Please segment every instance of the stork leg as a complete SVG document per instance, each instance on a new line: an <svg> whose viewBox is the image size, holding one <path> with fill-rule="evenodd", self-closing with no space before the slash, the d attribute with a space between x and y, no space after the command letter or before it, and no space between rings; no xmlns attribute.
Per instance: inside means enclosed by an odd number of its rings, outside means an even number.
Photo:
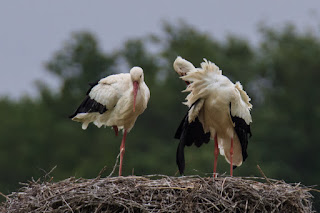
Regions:
<svg viewBox="0 0 320 213"><path fill-rule="evenodd" d="M120 148L120 161L119 172L119 176L123 175L122 174L122 168L123 158L125 150L125 143L127 132L126 128L124 131L122 140Z"/></svg>
<svg viewBox="0 0 320 213"><path fill-rule="evenodd" d="M231 139L230 155L230 176L233 176L233 136Z"/></svg>
<svg viewBox="0 0 320 213"><path fill-rule="evenodd" d="M115 132L115 135L118 136L118 130L117 126L112 126Z"/></svg>
<svg viewBox="0 0 320 213"><path fill-rule="evenodd" d="M215 156L214 161L214 170L213 172L214 176L212 177L216 178L217 174L216 175L216 171L218 156L219 152L218 147L218 143L217 134L215 134L214 141L214 158Z"/></svg>

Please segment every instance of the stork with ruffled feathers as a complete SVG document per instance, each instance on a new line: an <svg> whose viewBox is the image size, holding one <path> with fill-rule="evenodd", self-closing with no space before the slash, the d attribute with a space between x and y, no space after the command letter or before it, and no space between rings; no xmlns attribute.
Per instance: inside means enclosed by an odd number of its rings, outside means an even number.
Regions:
<svg viewBox="0 0 320 213"><path fill-rule="evenodd" d="M248 140L251 135L250 125L252 121L250 111L252 108L249 97L239 82L233 84L226 76L222 75L222 71L213 63L205 59L201 64L201 68L195 68L192 63L178 56L173 65L175 70L188 85L184 92L189 92L185 103L189 108L188 112L180 124L174 137L180 140L177 151L176 161L181 174L183 174L185 168L184 147L194 144L199 147L204 143L208 143L210 138L214 139L214 167L213 172L215 178L219 149L221 155L225 156L226 161L230 164L230 175L233 176L233 168L241 165L247 157L247 150Z"/></svg>
<svg viewBox="0 0 320 213"><path fill-rule="evenodd" d="M130 71L130 73L123 73L111 75L102 79L95 83L91 84L91 87L88 91L85 98L75 112L70 118L75 121L82 122L82 129L87 129L89 123L93 122L97 127L106 126L112 126L117 136L118 134L118 129L123 129L123 136L120 148L120 157L119 176L122 176L122 166L125 149L125 143L127 134L133 127L138 116L143 113L147 106L150 96L150 91L144 81L144 76L142 68L138 67L133 67Z"/></svg>

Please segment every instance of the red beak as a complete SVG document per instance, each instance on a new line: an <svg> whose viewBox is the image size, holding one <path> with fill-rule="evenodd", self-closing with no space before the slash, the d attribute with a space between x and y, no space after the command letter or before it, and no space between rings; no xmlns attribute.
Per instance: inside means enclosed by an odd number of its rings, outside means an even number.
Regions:
<svg viewBox="0 0 320 213"><path fill-rule="evenodd" d="M180 76L185 76L187 74L183 73L180 73ZM185 81L185 82L188 86L190 83L191 82Z"/></svg>
<svg viewBox="0 0 320 213"><path fill-rule="evenodd" d="M133 89L134 101L133 108L133 112L135 112L136 98L139 86L139 83L136 81L134 81L133 84Z"/></svg>

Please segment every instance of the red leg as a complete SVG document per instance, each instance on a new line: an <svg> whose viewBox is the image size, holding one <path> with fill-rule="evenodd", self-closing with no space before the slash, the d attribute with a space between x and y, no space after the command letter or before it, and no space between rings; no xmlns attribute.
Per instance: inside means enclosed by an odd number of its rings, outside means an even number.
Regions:
<svg viewBox="0 0 320 213"><path fill-rule="evenodd" d="M120 148L120 161L119 172L119 176L123 175L122 174L122 167L123 157L125 150L125 143L127 132L127 130L124 130L124 132Z"/></svg>
<svg viewBox="0 0 320 213"><path fill-rule="evenodd" d="M215 178L217 174L216 175L216 170L218 157L219 151L218 147L218 143L217 134L215 134L214 141L214 158L215 156L214 163L214 169L213 174L214 172L214 178Z"/></svg>
<svg viewBox="0 0 320 213"><path fill-rule="evenodd" d="M233 136L231 139L230 155L230 176L233 176Z"/></svg>
<svg viewBox="0 0 320 213"><path fill-rule="evenodd" d="M112 126L115 132L115 135L118 136L118 130L117 126Z"/></svg>

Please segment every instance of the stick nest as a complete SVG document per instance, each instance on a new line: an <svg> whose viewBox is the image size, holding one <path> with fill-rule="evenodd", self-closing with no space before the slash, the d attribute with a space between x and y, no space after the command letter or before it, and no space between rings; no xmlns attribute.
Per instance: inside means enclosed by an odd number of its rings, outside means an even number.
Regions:
<svg viewBox="0 0 320 213"><path fill-rule="evenodd" d="M56 183L50 182L31 181L23 186L18 192L14 192L7 196L3 195L7 199L0 207L0 212L86 212L187 212L304 212L313 212L311 198L310 189L298 184L288 184L283 181L279 181L268 179L266 183L259 182L260 178L217 177L214 181L212 177L204 178L197 176L172 177L161 175L145 176L111 177L106 178L84 179L69 178Z"/></svg>

